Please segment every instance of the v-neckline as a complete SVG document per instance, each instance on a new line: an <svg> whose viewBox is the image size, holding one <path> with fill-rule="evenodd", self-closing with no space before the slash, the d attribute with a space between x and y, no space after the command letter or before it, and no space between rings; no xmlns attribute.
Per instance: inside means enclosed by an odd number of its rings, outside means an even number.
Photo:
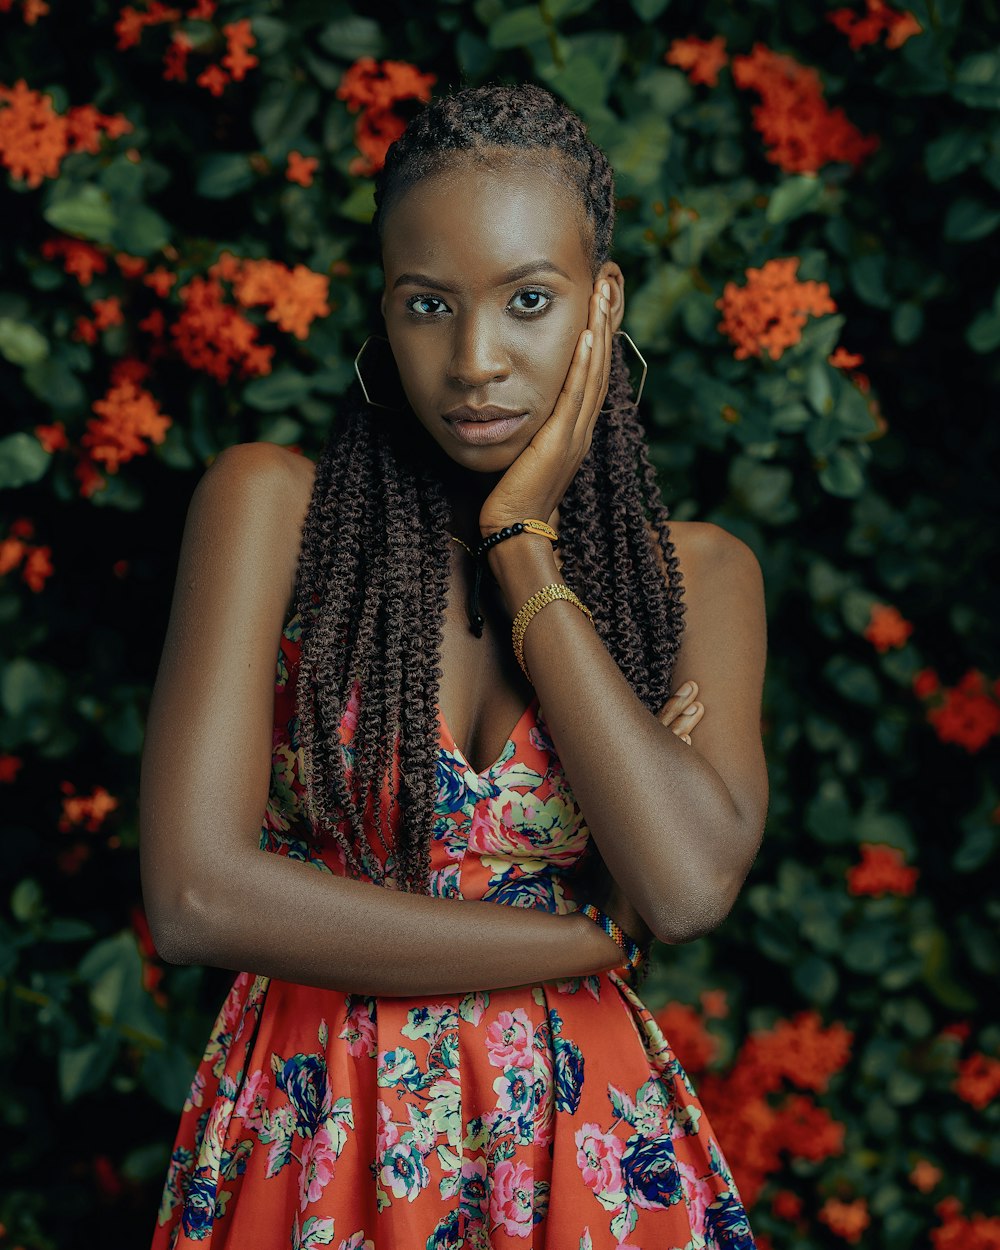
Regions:
<svg viewBox="0 0 1000 1250"><path fill-rule="evenodd" d="M508 735L501 749L500 755L487 767L477 772L465 753L459 746L455 739L445 718L440 703L438 703L438 717L443 730L453 750L472 773L478 778L488 777L502 762L511 743L516 741L519 730L531 711L538 707L538 696L536 692L524 709Z"/></svg>

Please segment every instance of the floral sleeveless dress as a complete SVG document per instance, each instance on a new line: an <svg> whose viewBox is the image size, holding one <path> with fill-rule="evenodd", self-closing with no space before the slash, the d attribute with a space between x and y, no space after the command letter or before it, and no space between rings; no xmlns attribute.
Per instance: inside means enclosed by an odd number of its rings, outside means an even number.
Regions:
<svg viewBox="0 0 1000 1250"><path fill-rule="evenodd" d="M648 1009L618 971L516 988L429 997L368 997L240 973L221 1007L182 1111L151 1249L198 1246L214 1250L316 1250L411 1250L545 1247L549 1250L702 1250L754 1250L755 1243L736 1185L696 1092ZM569 879L590 838L546 729L536 694L494 764L479 774L471 770L440 714L439 790L432 850L433 894L565 913L576 910ZM329 838L317 846L306 817L294 698L301 623L297 613L283 629L276 674L272 780L260 847L307 862L322 871L346 875L343 854ZM339 732L349 778L359 693L356 684Z"/></svg>

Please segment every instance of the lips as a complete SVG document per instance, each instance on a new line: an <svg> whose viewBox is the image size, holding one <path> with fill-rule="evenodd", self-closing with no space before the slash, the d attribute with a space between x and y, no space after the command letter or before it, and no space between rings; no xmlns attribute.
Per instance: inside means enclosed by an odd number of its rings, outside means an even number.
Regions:
<svg viewBox="0 0 1000 1250"><path fill-rule="evenodd" d="M445 419L453 423L465 421L480 423L498 420L509 420L524 415L524 411L504 408L495 406L487 406L476 408L469 406L463 406L451 410L444 414Z"/></svg>

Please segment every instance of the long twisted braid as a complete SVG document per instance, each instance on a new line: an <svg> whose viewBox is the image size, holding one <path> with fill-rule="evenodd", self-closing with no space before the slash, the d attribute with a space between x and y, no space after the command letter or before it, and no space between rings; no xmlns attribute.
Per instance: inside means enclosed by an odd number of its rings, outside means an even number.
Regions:
<svg viewBox="0 0 1000 1250"><path fill-rule="evenodd" d="M441 481L406 448L406 423L374 419L357 387L321 453L303 535L295 598L303 624L298 686L298 741L303 749L309 809L315 830L336 839L352 872L385 881L372 850L372 833L387 850L383 793L400 811L389 867L400 890L428 893L431 838L437 797L438 703L444 613L451 559L450 510ZM682 583L656 476L641 427L620 341L615 338L608 393L587 455L559 506L563 578L592 608L594 627L638 697L654 714L666 703L683 627ZM558 158L587 213L594 276L610 252L615 212L613 175L605 155L589 141L581 120L547 91L534 85L474 87L432 100L391 147L376 182L375 225L380 234L389 208L409 187L452 161L489 158L491 149L519 149ZM353 789L348 782L338 731L356 680L362 693L352 746ZM646 522L651 522L668 578L665 583Z"/></svg>

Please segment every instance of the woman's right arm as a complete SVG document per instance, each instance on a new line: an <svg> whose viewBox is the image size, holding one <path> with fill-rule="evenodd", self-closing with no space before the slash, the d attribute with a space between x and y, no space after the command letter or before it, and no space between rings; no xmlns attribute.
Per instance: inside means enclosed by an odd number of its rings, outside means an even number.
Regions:
<svg viewBox="0 0 1000 1250"><path fill-rule="evenodd" d="M382 996L417 996L524 985L621 967L622 953L590 919L485 902L412 895L332 874L259 848L259 839L270 784L275 666L281 631L290 609L308 493L303 487L303 466L292 453L271 444L253 443L229 448L218 457L196 488L185 528L168 628L148 716L140 780L140 869L147 916L158 951L168 962L208 964L336 990Z"/></svg>

